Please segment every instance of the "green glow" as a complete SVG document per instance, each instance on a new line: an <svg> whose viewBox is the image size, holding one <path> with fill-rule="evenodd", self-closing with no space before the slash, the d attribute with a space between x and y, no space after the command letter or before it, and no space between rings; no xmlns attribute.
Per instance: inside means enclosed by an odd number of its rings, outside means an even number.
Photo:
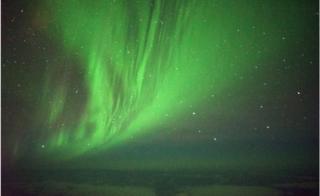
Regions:
<svg viewBox="0 0 320 196"><path fill-rule="evenodd" d="M48 147L45 152L60 152L65 157L78 155L96 148L107 148L123 143L130 138L151 131L159 125L173 123L181 115L187 113L191 114L190 106L196 106L212 94L218 93L231 86L236 87L235 74L245 76L246 72L260 56L256 52L255 46L273 44L252 29L252 23L255 19L248 5L228 4L228 10L232 15L224 14L225 10L219 2L190 0L172 1L149 0L137 1L77 1L69 0L67 1L48 1L47 4L51 9L53 21L49 34L56 38L64 47L66 54L78 57L82 64L77 65L79 70L83 70L83 78L85 85L86 101L80 106L83 110L77 119L70 122L64 118L64 126L54 126L53 134L48 137ZM47 100L52 100L47 110L49 126L59 124L65 113L72 109L68 108L67 100L76 99L61 83L57 89L52 92L50 98L43 98ZM50 90L50 85L46 85L46 92ZM264 28L268 28L270 24L266 24L260 31ZM267 54L272 51L263 51ZM241 24L242 29L238 29Z"/></svg>

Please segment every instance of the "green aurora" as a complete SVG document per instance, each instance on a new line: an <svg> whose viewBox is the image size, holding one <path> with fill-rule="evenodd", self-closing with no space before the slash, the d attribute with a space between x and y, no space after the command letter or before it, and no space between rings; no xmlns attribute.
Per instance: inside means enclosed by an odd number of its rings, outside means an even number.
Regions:
<svg viewBox="0 0 320 196"><path fill-rule="evenodd" d="M42 148L36 145L37 153L60 156L64 158L77 156L95 149L108 149L136 137L153 131L157 126L173 124L184 114L196 115L191 106L200 106L205 99L213 94L222 93L225 88L238 88L243 84L234 77L249 76L249 70L258 62L276 55L279 51L287 47L284 43L277 42L264 32L282 37L277 27L294 25L280 20L272 20L272 18L281 18L280 14L272 16L267 12L274 5L265 3L264 7L252 2L248 3L232 1L208 1L186 0L177 1L161 0L124 1L120 0L108 1L103 0L91 1L67 0L69 1L47 1L44 7L48 7L51 18L47 34L63 46L63 51L66 55L77 59L76 71L84 74L81 80L82 87L78 89L71 89L63 72L57 74L57 65L52 65L47 71L42 96L41 117L44 123L41 128ZM68 70L70 65L62 65L63 70Z"/></svg>

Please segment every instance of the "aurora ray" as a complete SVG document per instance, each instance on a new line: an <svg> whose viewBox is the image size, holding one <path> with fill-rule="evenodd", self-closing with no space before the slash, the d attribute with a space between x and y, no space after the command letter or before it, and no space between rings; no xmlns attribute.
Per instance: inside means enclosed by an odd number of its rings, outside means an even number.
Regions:
<svg viewBox="0 0 320 196"><path fill-rule="evenodd" d="M59 66L53 65L47 71L46 81L42 98L43 102L41 114L44 119L43 132L43 140L46 145L46 151L39 149L40 152L58 152L67 157L81 154L95 148L104 149L121 143L130 138L152 130L152 128L164 122L168 123L178 119L181 114L187 112L190 105L199 105L204 97L209 96L213 92L217 93L230 85L235 85L233 72L245 74L250 65L246 57L254 48L243 51L243 46L247 46L260 44L269 45L268 40L261 39L249 28L240 31L234 26L224 24L224 20L228 20L230 24L240 22L244 25L252 20L250 12L242 15L240 20L234 16L215 17L223 14L223 9L210 1L162 1L158 0L152 1L71 1L47 1L46 6L50 8L50 12L52 19L49 26L48 34L63 45L63 51L71 58L78 59L78 63L73 70L80 73L83 83L80 88L74 89L68 85L68 74L71 65L67 64ZM230 5L229 10L245 10L250 8L243 6ZM250 56L250 61L254 62L260 55ZM76 104L78 99L83 99L86 104ZM233 37L238 37L232 42L224 41ZM167 118L168 113L175 118ZM225 53L234 54L226 57Z"/></svg>

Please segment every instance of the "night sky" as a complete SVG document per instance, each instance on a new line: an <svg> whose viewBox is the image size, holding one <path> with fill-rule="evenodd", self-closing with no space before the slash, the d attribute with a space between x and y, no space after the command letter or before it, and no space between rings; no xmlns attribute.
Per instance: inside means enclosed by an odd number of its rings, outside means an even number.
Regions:
<svg viewBox="0 0 320 196"><path fill-rule="evenodd" d="M208 0L153 0L67 1L3 0L2 5L2 52L1 56L2 88L2 159L4 167L17 167L114 168L175 169L179 168L206 169L240 168L287 169L304 172L310 168L313 173L318 166L318 96L319 92L318 1L286 0L261 1L257 0L228 1Z"/></svg>

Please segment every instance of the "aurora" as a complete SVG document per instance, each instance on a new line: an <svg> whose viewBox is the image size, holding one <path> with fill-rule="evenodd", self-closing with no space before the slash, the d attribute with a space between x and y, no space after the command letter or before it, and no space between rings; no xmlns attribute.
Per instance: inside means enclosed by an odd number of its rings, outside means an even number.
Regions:
<svg viewBox="0 0 320 196"><path fill-rule="evenodd" d="M30 19L34 29L52 45L48 47L38 47L45 52L39 70L39 80L33 88L38 90L33 94L32 105L37 108L30 116L31 120L28 126L28 142L21 142L22 138L12 138L12 154L17 157L25 153L23 149L32 154L60 160L79 156L86 153L107 150L147 136L165 128L171 132L183 130L187 121L205 118L207 112L200 108L209 108L208 111L218 111L221 105L215 98L243 89L253 72L259 70L260 64L270 57L277 58L278 54L287 49L286 34L279 32L278 27L284 26L285 14L278 14L283 20L273 20L266 8L272 8L272 2L262 5L258 3L244 4L228 2L187 0L176 1L156 0L128 1L122 0L75 1L52 1L48 0L41 3ZM194 122L192 126L196 126L196 132L203 125ZM290 29L294 24L290 22L285 24ZM219 129L212 129L213 138ZM297 30L296 35L302 34L303 30ZM214 126L217 122L210 122Z"/></svg>
<svg viewBox="0 0 320 196"><path fill-rule="evenodd" d="M46 147L45 152L58 151L68 156L78 155L95 148L104 149L123 143L130 138L149 132L155 127L162 123L169 124L178 119L180 114L190 112L188 108L200 104L203 98L223 90L223 86L232 85L232 73L244 74L251 63L244 60L250 51L248 46L268 41L259 40L252 29L240 29L235 26L226 26L223 20L235 20L232 16L223 19L216 17L222 10L215 8L215 4L204 1L104 1L100 0L93 3L88 1L70 1L64 2L48 1L47 5L50 9L53 18L48 33L63 45L63 49L66 54L78 60L79 64L72 68L76 72L81 72L82 85L80 94L78 89L69 89L68 84L68 78L61 80L61 74L52 77L52 72L59 70L55 65L47 70L47 81L44 88L42 112L47 127L42 128L46 133L48 129L53 134L44 134L43 143ZM86 101L77 106L69 105L80 97ZM228 38L238 36L237 41L225 42ZM65 73L70 65L66 64L63 68ZM243 22L251 16L243 15ZM239 51L246 45L246 51ZM256 57L250 58L253 63ZM233 54L226 57L226 53ZM238 9L234 6L230 9ZM74 116L74 112L80 113Z"/></svg>

